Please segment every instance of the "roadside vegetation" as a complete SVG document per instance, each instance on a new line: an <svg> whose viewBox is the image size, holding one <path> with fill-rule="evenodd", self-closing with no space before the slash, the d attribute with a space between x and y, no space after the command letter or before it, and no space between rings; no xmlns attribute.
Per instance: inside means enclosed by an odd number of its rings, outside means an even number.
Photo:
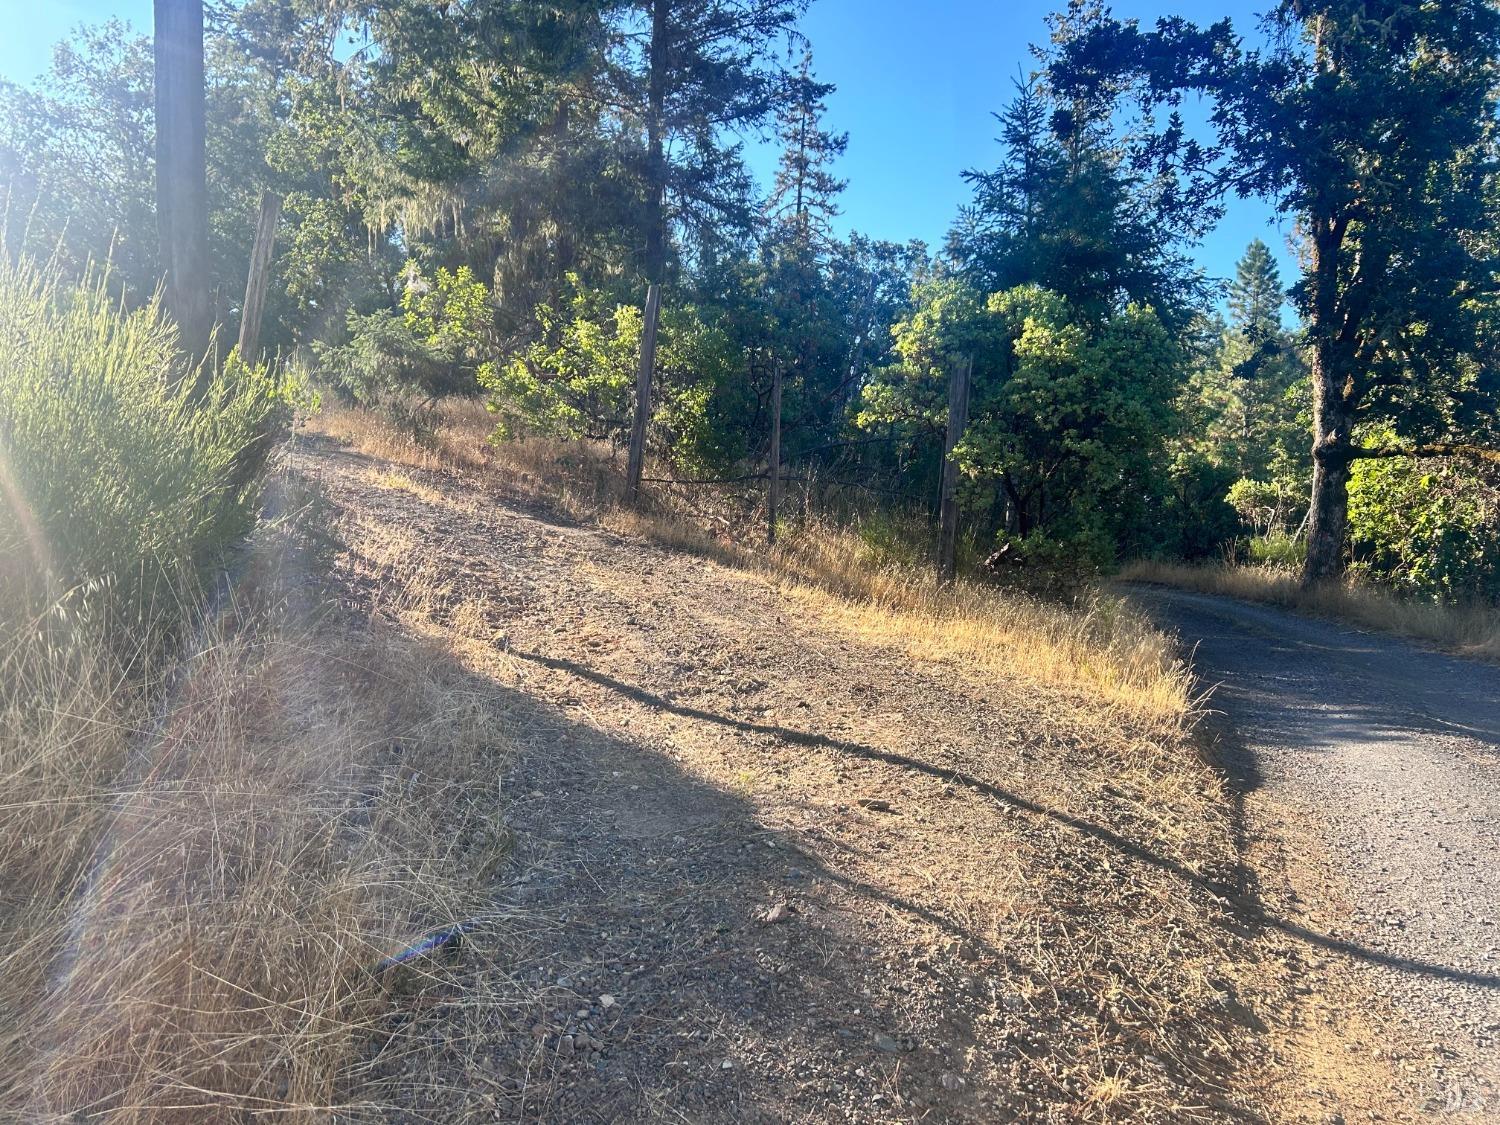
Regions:
<svg viewBox="0 0 1500 1125"><path fill-rule="evenodd" d="M308 420L309 428L365 453L422 470L476 472L483 485L558 506L576 517L771 577L789 591L838 604L845 617L867 633L899 638L932 657L960 660L1002 676L1023 676L1083 690L1130 714L1181 732L1191 725L1190 675L1172 643L1118 598L1089 587L1072 589L1065 601L1023 589L1004 589L978 578L943 584L934 571L925 522L919 512L894 513L839 493L801 498L804 518L789 522L773 546L762 545L765 510L754 488L660 490L645 508L625 505L623 464L604 445L545 439L492 443L489 417L477 404L453 402L432 414L420 437L372 409L331 409ZM418 483L391 478L390 486L421 489Z"/></svg>
<svg viewBox="0 0 1500 1125"><path fill-rule="evenodd" d="M218 369L195 400L169 328L155 306L123 312L103 276L80 287L61 282L53 268L0 264L0 561L0 775L5 778L0 843L0 1117L41 1121L82 1112L120 1122L239 1120L249 1111L320 1115L339 1102L386 1003L372 966L425 932L474 911L473 881L498 837L472 831L496 814L490 803L435 801L429 790L457 771L466 779L502 736L434 658L433 645L374 634L309 605L321 542L300 494L277 495L279 514L246 539L263 501L261 464L251 463L287 406L279 382L233 363Z"/></svg>
<svg viewBox="0 0 1500 1125"><path fill-rule="evenodd" d="M1411 637L1466 655L1493 660L1500 659L1500 613L1491 602L1448 603L1400 597L1381 587L1350 582L1306 587L1295 571L1283 567L1243 565L1190 565L1146 561L1125 566L1118 575L1119 580L1161 584L1270 604L1347 621L1361 627Z"/></svg>
<svg viewBox="0 0 1500 1125"><path fill-rule="evenodd" d="M787 528L774 550L760 546L763 516L750 496L656 493L645 510L622 507L624 464L604 447L546 440L492 444L483 411L448 403L419 443L374 411L328 411L309 420L296 461L322 479L352 530L339 573L356 588L383 588L386 574L420 570L422 597L382 599L377 612L416 631L457 632L466 668L519 692L517 724L531 733L513 762L514 825L543 836L548 854L589 856L495 890L520 905L515 939L478 941L432 1009L414 1016L413 1037L448 1045L435 1058L434 1087L444 1119L467 1120L486 1104L462 1083L478 1068L508 1084L495 1095L504 1114L660 1116L679 1104L708 1119L730 1119L749 1101L792 1119L931 1112L956 1120L1170 1116L1184 1104L1209 1121L1231 1113L1270 1114L1293 1084L1249 1012L1280 1010L1298 955L1238 913L1235 808L1199 743L1187 674L1172 643L1114 600L1086 596L1074 607L977 582L938 586L920 529L828 516ZM581 900L594 904L580 926L546 921ZM636 953L643 942L681 951L658 959ZM593 990L610 991L617 1007L589 1009ZM1001 1007L974 981L1009 991ZM775 971L740 971L740 957Z"/></svg>

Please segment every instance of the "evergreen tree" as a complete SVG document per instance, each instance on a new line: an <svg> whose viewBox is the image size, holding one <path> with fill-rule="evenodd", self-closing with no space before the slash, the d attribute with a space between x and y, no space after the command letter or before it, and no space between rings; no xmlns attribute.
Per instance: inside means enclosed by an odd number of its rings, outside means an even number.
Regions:
<svg viewBox="0 0 1500 1125"><path fill-rule="evenodd" d="M1100 323L1132 301L1149 305L1180 329L1204 296L1201 280L1181 253L1174 215L1158 206L1157 187L1135 177L1121 161L1102 121L1084 117L1083 109L1067 107L1036 81L1019 81L1013 102L996 116L1001 128L1002 159L995 171L964 173L976 193L949 239L950 252L969 280L987 292L1029 284L1041 285L1065 297L1081 315Z"/></svg>
<svg viewBox="0 0 1500 1125"><path fill-rule="evenodd" d="M1280 310L1284 298L1277 265L1267 245L1258 238L1252 241L1236 266L1236 274L1228 289L1228 303L1233 325L1247 339L1256 342L1270 338L1280 330Z"/></svg>
<svg viewBox="0 0 1500 1125"><path fill-rule="evenodd" d="M835 87L814 80L811 47L805 49L797 74L788 76L775 131L783 147L773 187L765 211L772 222L786 225L793 242L811 248L815 241L825 245L833 239L832 220L839 213L836 200L847 184L832 172L833 164L847 149L848 134L834 134L824 129L821 122L826 111L824 99Z"/></svg>
<svg viewBox="0 0 1500 1125"><path fill-rule="evenodd" d="M770 319L760 347L771 351L784 368L783 417L787 452L831 439L841 419L843 403L837 391L845 379L841 367L848 354L847 324L834 290L829 264L837 246L831 222L838 213L837 198L846 185L832 172L832 164L845 149L848 138L823 129L824 100L834 87L814 80L810 50L805 50L797 72L787 76L775 130L783 146L773 188L764 208L766 227L758 289Z"/></svg>
<svg viewBox="0 0 1500 1125"><path fill-rule="evenodd" d="M610 100L642 144L638 168L641 203L640 273L648 283L666 281L674 225L680 225L692 241L713 240L716 225L748 230L753 220L738 135L762 127L774 114L785 83L775 51L776 42L791 33L808 0L623 0L606 75Z"/></svg>

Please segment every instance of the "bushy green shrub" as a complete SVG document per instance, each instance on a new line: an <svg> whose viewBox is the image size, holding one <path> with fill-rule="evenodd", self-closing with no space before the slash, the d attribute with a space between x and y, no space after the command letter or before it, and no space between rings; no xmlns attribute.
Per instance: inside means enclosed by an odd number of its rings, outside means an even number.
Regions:
<svg viewBox="0 0 1500 1125"><path fill-rule="evenodd" d="M897 363L877 370L862 391L855 424L873 437L882 435L905 447L913 464L940 467L950 379L961 363L970 368L968 424L954 454L966 482L959 495L960 504L981 527L1024 538L1041 535L1037 556L1056 552L1067 568L1094 566L1098 549L1106 559L1139 552L1158 535L1168 476L1166 441L1175 421L1172 404L1185 373L1182 351L1150 308L1131 304L1101 321L1088 317L1059 294L1030 284L983 296L961 280L940 277L914 286L911 310L892 327Z"/></svg>
<svg viewBox="0 0 1500 1125"><path fill-rule="evenodd" d="M258 461L243 455L269 440L281 400L275 381L233 360L213 374L196 400L186 380L179 387L176 336L155 305L126 312L110 297L103 277L77 287L64 284L43 266L0 264L0 581L10 598L63 593L85 586L112 588L116 605L132 605L161 575L176 574L218 552L249 525Z"/></svg>
<svg viewBox="0 0 1500 1125"><path fill-rule="evenodd" d="M1464 462L1436 460L1423 462L1402 458L1357 461L1349 485L1350 538L1357 571L1409 594L1446 601L1500 600L1500 473Z"/></svg>
<svg viewBox="0 0 1500 1125"><path fill-rule="evenodd" d="M625 443L631 425L643 327L640 309L616 302L604 291L579 287L561 313L544 304L536 310L542 338L508 361L485 364L479 371L479 383L491 394L489 405L498 418L497 437L504 439L529 430L565 437ZM652 446L664 452L679 470L697 474L722 470L746 454L743 419L755 406L744 377L744 355L725 331L708 323L696 307L673 305L661 310L653 384Z"/></svg>
<svg viewBox="0 0 1500 1125"><path fill-rule="evenodd" d="M868 515L856 526L865 562L874 568L893 567L918 568L927 562L930 528L926 520L876 511Z"/></svg>
<svg viewBox="0 0 1500 1125"><path fill-rule="evenodd" d="M493 332L488 290L467 266L454 271L440 268L431 280L413 271L401 296L401 312L385 309L366 314L351 309L347 317L348 339L339 344L315 344L322 380L347 398L370 404L386 405L392 400L412 393L428 399L450 394L471 394L477 391L476 373L491 349Z"/></svg>
<svg viewBox="0 0 1500 1125"><path fill-rule="evenodd" d="M1306 556L1306 539L1298 535L1274 530L1265 534L1252 537L1248 542L1247 548L1250 561L1255 564L1290 569L1301 568Z"/></svg>

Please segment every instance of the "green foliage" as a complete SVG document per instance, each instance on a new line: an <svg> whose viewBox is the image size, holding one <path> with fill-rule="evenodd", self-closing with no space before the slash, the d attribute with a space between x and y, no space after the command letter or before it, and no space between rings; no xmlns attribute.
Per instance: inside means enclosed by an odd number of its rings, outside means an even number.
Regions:
<svg viewBox="0 0 1500 1125"><path fill-rule="evenodd" d="M1234 482L1227 491L1225 498L1237 515L1244 527L1248 528L1258 537L1269 537L1287 534L1293 523L1293 517L1306 508L1306 489L1299 483L1290 485L1281 479L1268 481L1242 477Z"/></svg>
<svg viewBox="0 0 1500 1125"><path fill-rule="evenodd" d="M875 512L862 519L857 530L865 562L873 569L916 569L927 561L928 531L925 523L886 512Z"/></svg>
<svg viewBox="0 0 1500 1125"><path fill-rule="evenodd" d="M1047 81L1066 101L1087 103L1134 94L1147 114L1164 107L1172 113L1164 125L1140 131L1133 145L1136 162L1156 169L1189 168L1193 195L1216 211L1225 192L1266 195L1295 217L1306 242L1303 277L1290 294L1303 319L1312 380L1312 434L1323 471L1313 478L1307 580L1335 577L1344 564L1349 529L1344 516L1350 465L1363 455L1358 436L1384 432L1406 445L1497 443L1500 293L1494 284L1500 253L1494 234L1500 212L1495 170L1500 154L1500 119L1495 112L1500 61L1500 8L1488 0L1417 4L1347 0L1281 0L1264 16L1265 46L1249 50L1226 19L1202 30L1182 20L1163 20L1152 31L1102 15L1051 62ZM1175 110L1189 92L1209 95L1214 143L1189 136Z"/></svg>
<svg viewBox="0 0 1500 1125"><path fill-rule="evenodd" d="M348 316L349 339L340 345L315 344L323 379L354 399L377 404L411 392L426 398L474 392L481 364L491 345L491 315L487 289L466 266L453 271L440 267L431 282L413 267L400 301L401 313L382 309L365 315L351 309Z"/></svg>
<svg viewBox="0 0 1500 1125"><path fill-rule="evenodd" d="M1193 449L1184 449L1180 434L1168 447L1172 450L1165 522L1160 547L1164 553L1187 559L1201 559L1213 556L1241 532L1241 522L1231 497L1238 483L1230 467Z"/></svg>
<svg viewBox="0 0 1500 1125"><path fill-rule="evenodd" d="M629 438L641 344L642 314L635 306L616 303L602 290L579 289L561 315L545 305L536 311L543 338L509 361L487 363L479 372L479 383L491 394L490 407L499 419L497 434L502 440L528 430L567 437L603 440L619 446ZM651 441L681 470L696 473L726 468L746 452L734 424L748 407L743 354L724 330L709 324L694 305L676 305L663 310L658 331Z"/></svg>
<svg viewBox="0 0 1500 1125"><path fill-rule="evenodd" d="M621 442L627 434L640 348L641 311L629 305L612 304L602 291L582 289L574 295L563 316L544 304L535 311L542 339L511 360L486 364L479 370L479 383L491 394L490 408L499 418L498 434L503 440L531 428L552 435Z"/></svg>
<svg viewBox="0 0 1500 1125"><path fill-rule="evenodd" d="M160 281L154 212L152 55L149 39L132 34L125 24L115 20L82 29L56 49L43 86L34 91L0 80L0 235L11 253L58 260L72 275L80 275L90 262L112 262L115 281L144 301Z"/></svg>
<svg viewBox="0 0 1500 1125"><path fill-rule="evenodd" d="M254 489L244 458L276 426L283 394L274 380L233 360L213 374L199 402L175 382L180 369L175 335L154 304L128 313L109 297L103 277L77 289L59 283L55 270L0 264L0 561L8 583L44 582L32 595L59 594L86 583L113 587L117 606L135 608L157 579L213 557L245 530L253 511Z"/></svg>
<svg viewBox="0 0 1500 1125"><path fill-rule="evenodd" d="M865 429L891 428L902 435L913 456L936 469L946 424L948 379L958 364L972 361L969 424L954 452L964 476L960 502L979 522L1024 541L1040 533L1091 565L1145 545L1157 520L1165 476L1165 443L1174 419L1171 404L1183 375L1180 351L1154 312L1133 304L1099 324L1086 319L1062 296L1033 285L994 294L986 301L959 279L940 278L916 286L912 311L893 328L900 363L882 370L866 390L856 422Z"/></svg>
<svg viewBox="0 0 1500 1125"><path fill-rule="evenodd" d="M1306 557L1306 541L1304 537L1280 531L1274 531L1252 537L1248 543L1248 555L1251 562L1255 564L1290 569L1300 567Z"/></svg>
<svg viewBox="0 0 1500 1125"><path fill-rule="evenodd" d="M1278 267L1267 245L1257 237L1248 246L1245 253L1237 263L1235 278L1229 283L1228 304L1234 325L1248 340L1258 343L1280 332L1280 313L1284 298Z"/></svg>
<svg viewBox="0 0 1500 1125"><path fill-rule="evenodd" d="M995 171L964 173L976 194L950 236L950 252L968 280L988 292L1035 284L1063 295L1084 319L1099 321L1130 301L1150 306L1175 327L1182 325L1203 295L1203 282L1181 251L1180 243L1199 217L1176 204L1167 175L1141 176L1123 160L1113 136L1112 102L1088 109L1059 100L1045 87L1030 81L1018 83L1012 103L999 115L1003 159Z"/></svg>
<svg viewBox="0 0 1500 1125"><path fill-rule="evenodd" d="M1311 469L1307 371L1293 337L1280 327L1281 288L1275 263L1265 245L1257 239L1247 248L1229 288L1230 323L1202 317L1191 326L1186 340L1195 358L1191 374L1177 401L1178 431L1172 440L1173 519L1177 540L1176 553L1189 558L1205 557L1223 550L1236 536L1284 534L1295 528L1306 511Z"/></svg>
<svg viewBox="0 0 1500 1125"><path fill-rule="evenodd" d="M835 162L847 149L848 134L832 134L823 128L824 100L834 87L813 79L811 49L806 48L796 75L788 77L775 133L782 144L782 153L766 208L767 217L784 228L782 236L804 254L833 241L831 221L838 213L837 198L847 185L831 171Z"/></svg>
<svg viewBox="0 0 1500 1125"><path fill-rule="evenodd" d="M1500 475L1465 464L1431 460L1417 462L1401 458L1362 460L1355 465L1349 489L1349 518L1356 567L1370 576L1411 594L1442 600L1500 599Z"/></svg>

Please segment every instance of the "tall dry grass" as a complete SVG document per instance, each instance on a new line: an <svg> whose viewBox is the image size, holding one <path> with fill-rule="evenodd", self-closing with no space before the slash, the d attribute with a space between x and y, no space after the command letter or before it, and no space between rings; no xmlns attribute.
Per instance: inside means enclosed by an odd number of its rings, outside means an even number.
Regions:
<svg viewBox="0 0 1500 1125"><path fill-rule="evenodd" d="M244 537L259 511L259 449L275 432L286 389L260 371L215 370L197 399L181 384L175 334L154 308L123 310L100 281L69 286L47 267L0 262L0 1121L212 1122L386 1117L378 1087L354 1085L374 1041L389 1055L406 1049L388 1026L392 974L372 971L385 956L483 906L482 882L506 846L493 790L474 790L472 778L493 772L500 737L484 693L472 688L440 637L404 638L315 613L317 519L306 515L265 522L247 547ZM220 574L202 589L211 562L235 559L232 598ZM305 510L301 500L280 496L282 510Z"/></svg>
<svg viewBox="0 0 1500 1125"><path fill-rule="evenodd" d="M308 616L302 603L307 576L278 558L260 578L246 577L233 603L201 617L184 662L163 657L126 677L118 643L87 620L3 632L4 690L0 702L0 888L0 1119L142 1122L383 1119L388 1106L348 1101L372 1041L401 1052L389 1029L391 977L371 971L383 957L483 907L483 881L506 848L494 791L473 791L472 778L494 772L500 736L483 694L472 689L437 640L403 639Z"/></svg>
<svg viewBox="0 0 1500 1125"><path fill-rule="evenodd" d="M419 469L468 471L522 499L538 499L614 530L766 575L809 604L870 638L903 644L922 656L960 661L988 673L1026 677L1083 691L1114 708L1148 722L1180 728L1194 712L1190 673L1171 642L1117 598L1096 590L1083 593L1074 604L1060 604L969 578L944 587L925 558L925 543L894 551L884 547L892 520L881 513L844 512L839 518L811 516L787 524L774 548L764 545L763 509L757 508L754 487L734 489L652 487L649 503L637 509L624 506L623 462L602 445L534 438L491 444L492 422L478 403L461 400L440 405L430 433L418 440L386 418L367 410L328 411L309 422L314 430L368 454Z"/></svg>
<svg viewBox="0 0 1500 1125"><path fill-rule="evenodd" d="M946 586L938 582L931 566L881 559L854 525L832 526L813 521L779 542L771 561L784 580L794 583L815 600L832 598L832 611L868 637L903 643L919 656L959 661L984 672L1030 678L1084 690L1095 699L1152 723L1179 727L1193 712L1190 674L1171 641L1116 597L1087 589L1069 604L1060 604L967 578Z"/></svg>
<svg viewBox="0 0 1500 1125"><path fill-rule="evenodd" d="M1351 622L1359 626L1424 640L1460 654L1500 661L1500 607L1483 604L1456 605L1402 598L1386 590L1349 581L1304 588L1296 572L1276 566L1191 565L1142 560L1125 567L1119 575L1121 580L1154 583L1255 601Z"/></svg>

